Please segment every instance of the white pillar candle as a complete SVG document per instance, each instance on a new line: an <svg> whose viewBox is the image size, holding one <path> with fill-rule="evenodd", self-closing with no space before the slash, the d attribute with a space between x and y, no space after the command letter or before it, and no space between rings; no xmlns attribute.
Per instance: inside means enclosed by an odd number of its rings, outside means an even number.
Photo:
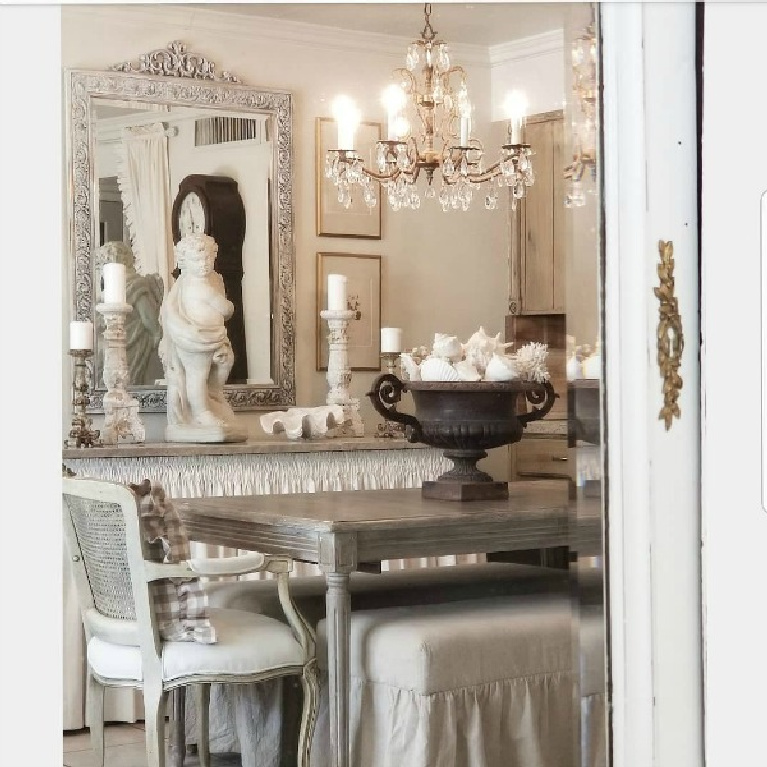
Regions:
<svg viewBox="0 0 767 767"><path fill-rule="evenodd" d="M70 349L76 350L93 349L93 323L89 321L72 321L70 324Z"/></svg>
<svg viewBox="0 0 767 767"><path fill-rule="evenodd" d="M381 353L388 353L401 352L402 348L402 328L381 328Z"/></svg>
<svg viewBox="0 0 767 767"><path fill-rule="evenodd" d="M469 118L461 116L460 121L460 135L459 146L467 146L469 130Z"/></svg>
<svg viewBox="0 0 767 767"><path fill-rule="evenodd" d="M400 114L406 103L406 98L404 92L401 87L395 84L390 84L384 91L382 98L383 103L387 111L387 138L391 141L396 141L399 137L399 127Z"/></svg>
<svg viewBox="0 0 767 767"><path fill-rule="evenodd" d="M510 92L505 101L505 109L509 120L510 136L510 144L521 144L521 131L524 124L527 112L527 99L524 93L517 91Z"/></svg>
<svg viewBox="0 0 767 767"><path fill-rule="evenodd" d="M328 299L327 306L328 310L347 310L347 276L338 274L328 274L327 289Z"/></svg>
<svg viewBox="0 0 767 767"><path fill-rule="evenodd" d="M114 263L108 263L103 266L104 294L103 292L104 302L109 304L120 303L126 303L126 270L124 264Z"/></svg>
<svg viewBox="0 0 767 767"><path fill-rule="evenodd" d="M348 151L354 149L354 135L360 120L360 113L351 99L345 96L340 96L335 99L333 106L333 116L337 123L337 141L338 145L336 149Z"/></svg>

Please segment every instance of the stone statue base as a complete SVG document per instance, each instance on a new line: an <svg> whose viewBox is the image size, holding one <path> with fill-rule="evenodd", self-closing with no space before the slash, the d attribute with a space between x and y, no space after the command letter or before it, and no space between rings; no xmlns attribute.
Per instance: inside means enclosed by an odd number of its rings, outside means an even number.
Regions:
<svg viewBox="0 0 767 767"><path fill-rule="evenodd" d="M197 443L222 443L247 442L247 430L236 424L208 425L168 424L165 430L165 441L170 442Z"/></svg>

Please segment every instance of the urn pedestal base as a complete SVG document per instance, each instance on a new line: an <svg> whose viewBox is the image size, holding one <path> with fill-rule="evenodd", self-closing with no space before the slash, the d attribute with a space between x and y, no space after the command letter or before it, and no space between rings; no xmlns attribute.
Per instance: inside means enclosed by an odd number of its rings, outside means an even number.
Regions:
<svg viewBox="0 0 767 767"><path fill-rule="evenodd" d="M422 497L430 499L460 501L487 500L504 500L509 498L508 483L497 481L475 482L442 480L425 480L422 484Z"/></svg>

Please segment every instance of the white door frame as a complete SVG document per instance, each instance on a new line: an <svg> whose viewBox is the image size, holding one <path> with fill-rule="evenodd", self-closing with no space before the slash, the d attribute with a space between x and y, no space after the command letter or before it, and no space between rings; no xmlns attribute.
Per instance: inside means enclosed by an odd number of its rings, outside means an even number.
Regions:
<svg viewBox="0 0 767 767"><path fill-rule="evenodd" d="M607 545L612 705L613 767L696 767L702 764L702 722L700 532L700 411L698 341L698 249L696 193L695 7L690 3L606 3L601 5L604 100L605 308L608 511ZM658 415L663 403L661 379L657 362L658 301L652 291L658 284L659 240L674 241L675 287L686 343L680 371L684 384L680 398L681 416L667 432Z"/></svg>

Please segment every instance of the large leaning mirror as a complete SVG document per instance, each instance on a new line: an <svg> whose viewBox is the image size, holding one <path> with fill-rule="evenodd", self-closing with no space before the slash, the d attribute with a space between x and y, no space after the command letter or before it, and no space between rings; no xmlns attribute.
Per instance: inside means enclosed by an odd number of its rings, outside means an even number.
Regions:
<svg viewBox="0 0 767 767"><path fill-rule="evenodd" d="M215 267L236 310L226 326L236 359L226 385L227 398L235 409L248 410L295 404L294 299L294 258L292 196L292 98L290 93L248 87L230 73L217 74L215 64L175 43L141 56L138 62L117 63L110 71L68 71L66 76L74 319L95 322L94 389L89 409L103 411L103 320L95 307L104 300L103 268L106 263L123 263L126 269L126 297L133 310L126 317L127 352L131 391L145 413L166 411L166 389L158 347L161 334L159 307L178 273L173 245L186 234L200 231L213 237L219 246Z"/></svg>

